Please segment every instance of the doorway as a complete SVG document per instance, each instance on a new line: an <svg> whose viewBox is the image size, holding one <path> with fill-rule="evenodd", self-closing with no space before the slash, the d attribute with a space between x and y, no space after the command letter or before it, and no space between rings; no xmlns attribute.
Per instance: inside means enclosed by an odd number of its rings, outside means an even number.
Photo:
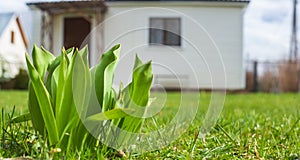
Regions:
<svg viewBox="0 0 300 160"><path fill-rule="evenodd" d="M64 18L64 47L67 49L73 47L75 47L81 49L80 47L89 44L90 39L86 40L85 40L90 32L91 30L91 23L86 19L82 17L67 17L69 18Z"/></svg>

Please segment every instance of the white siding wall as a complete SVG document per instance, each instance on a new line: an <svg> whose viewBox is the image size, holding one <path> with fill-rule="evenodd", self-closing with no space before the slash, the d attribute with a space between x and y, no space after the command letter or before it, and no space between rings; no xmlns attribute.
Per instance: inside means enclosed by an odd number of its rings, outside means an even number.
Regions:
<svg viewBox="0 0 300 160"><path fill-rule="evenodd" d="M122 44L121 60L117 69L116 78L116 84L122 82L127 83L129 79L134 60L135 53L139 53L140 57L144 60L152 60L154 73L160 75L167 75L167 78L156 77L155 81L167 86L175 83L170 75L174 74L182 80L181 88L206 88L221 89L225 87L225 76L227 80L227 84L226 88L233 89L240 89L244 87L243 50L243 5L220 5L205 3L192 3L184 2L184 6L179 3L158 3L154 6L153 3L124 2L122 3L110 2L104 24L105 33L104 38L106 50L115 44L120 43ZM149 46L148 42L149 36L149 17L180 17L182 22L182 46L177 47ZM140 8L142 7L153 7L151 8Z"/></svg>
<svg viewBox="0 0 300 160"><path fill-rule="evenodd" d="M53 37L54 41L53 46L53 54L55 54L57 56L61 54L61 49L62 51L64 36L63 38L64 32L63 34L64 25L63 23L64 19L63 15L57 15L59 16L54 16L53 19Z"/></svg>
<svg viewBox="0 0 300 160"><path fill-rule="evenodd" d="M12 18L7 27L3 32L0 38L0 56L4 57L5 60L10 63L4 67L7 69L6 78L12 78L16 76L19 72L20 67L21 68L25 68L25 57L26 47L23 40L17 23L15 18L16 17ZM15 32L14 33L14 43L11 43L11 31ZM1 73L2 70L0 65L0 67Z"/></svg>
<svg viewBox="0 0 300 160"><path fill-rule="evenodd" d="M33 9L32 11L31 9L32 23L31 28L32 26L31 33L32 31L31 36L32 37L28 46L30 48L28 49L31 53L32 49L32 48L34 44L38 46L42 45L41 44L42 22L42 15L41 11L37 9Z"/></svg>

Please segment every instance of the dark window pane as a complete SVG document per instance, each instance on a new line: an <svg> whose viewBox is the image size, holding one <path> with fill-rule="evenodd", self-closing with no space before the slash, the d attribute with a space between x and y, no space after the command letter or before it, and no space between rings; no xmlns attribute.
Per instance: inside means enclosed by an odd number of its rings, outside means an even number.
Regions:
<svg viewBox="0 0 300 160"><path fill-rule="evenodd" d="M181 35L180 37L181 31L181 25L180 18L150 18L149 41L150 44L158 44L167 45L180 46L181 44Z"/></svg>
<svg viewBox="0 0 300 160"><path fill-rule="evenodd" d="M150 28L150 44L161 44L165 43L163 41L163 36L161 36L165 33L163 33L164 31L160 29L156 29L152 28L151 30Z"/></svg>
<svg viewBox="0 0 300 160"><path fill-rule="evenodd" d="M168 32L167 30L166 34L166 38L165 45L173 45L178 46L182 45L180 43L180 35L176 34L172 32Z"/></svg>

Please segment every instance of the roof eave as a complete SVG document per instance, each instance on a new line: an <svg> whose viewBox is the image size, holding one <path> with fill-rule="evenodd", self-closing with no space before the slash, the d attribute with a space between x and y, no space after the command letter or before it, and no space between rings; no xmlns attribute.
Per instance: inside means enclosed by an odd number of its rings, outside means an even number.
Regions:
<svg viewBox="0 0 300 160"><path fill-rule="evenodd" d="M39 9L43 11L50 12L48 13L55 14L69 12L76 12L79 10L88 10L94 12L105 12L107 9L106 4L105 6L104 1L88 0L84 1L64 1L44 2L35 2L25 3L32 9Z"/></svg>
<svg viewBox="0 0 300 160"><path fill-rule="evenodd" d="M156 3L153 3L153 1L111 1L107 1L106 3L108 7L120 7L124 6L129 7L134 7L153 6L157 7L166 6L175 6L173 7L181 6L179 7L186 6L190 6L197 7L195 6L204 7L225 7L244 8L248 6L249 2L250 1L246 1L240 2L234 1L230 2L226 1L156 1Z"/></svg>

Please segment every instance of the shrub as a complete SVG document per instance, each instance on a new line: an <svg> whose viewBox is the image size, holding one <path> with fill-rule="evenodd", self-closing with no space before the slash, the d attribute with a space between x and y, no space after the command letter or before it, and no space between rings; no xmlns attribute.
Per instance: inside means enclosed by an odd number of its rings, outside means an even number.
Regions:
<svg viewBox="0 0 300 160"><path fill-rule="evenodd" d="M279 65L279 88L281 92L297 92L298 90L298 76L297 63L290 61L286 62L283 62L283 63Z"/></svg>
<svg viewBox="0 0 300 160"><path fill-rule="evenodd" d="M27 70L21 69L20 68L19 73L15 78L9 79L4 80L6 81L0 82L0 89L4 89L8 90L15 89L20 90L24 90L28 89L28 85L29 81L28 75L26 71Z"/></svg>
<svg viewBox="0 0 300 160"><path fill-rule="evenodd" d="M14 88L15 89L21 90L25 90L28 89L29 78L27 73L26 70L22 69L21 70L20 68L19 73L14 79L15 79Z"/></svg>
<svg viewBox="0 0 300 160"><path fill-rule="evenodd" d="M249 71L246 71L246 86L245 90L248 92L250 92L254 90L254 76L253 72Z"/></svg>
<svg viewBox="0 0 300 160"><path fill-rule="evenodd" d="M263 74L261 78L260 76L259 82L260 80L260 87L262 92L266 92L270 93L273 92L277 92L278 90L278 78L275 72L275 70L270 69L266 69Z"/></svg>
<svg viewBox="0 0 300 160"><path fill-rule="evenodd" d="M14 89L15 83L15 79L8 79L5 81L0 83L0 89L9 90Z"/></svg>

